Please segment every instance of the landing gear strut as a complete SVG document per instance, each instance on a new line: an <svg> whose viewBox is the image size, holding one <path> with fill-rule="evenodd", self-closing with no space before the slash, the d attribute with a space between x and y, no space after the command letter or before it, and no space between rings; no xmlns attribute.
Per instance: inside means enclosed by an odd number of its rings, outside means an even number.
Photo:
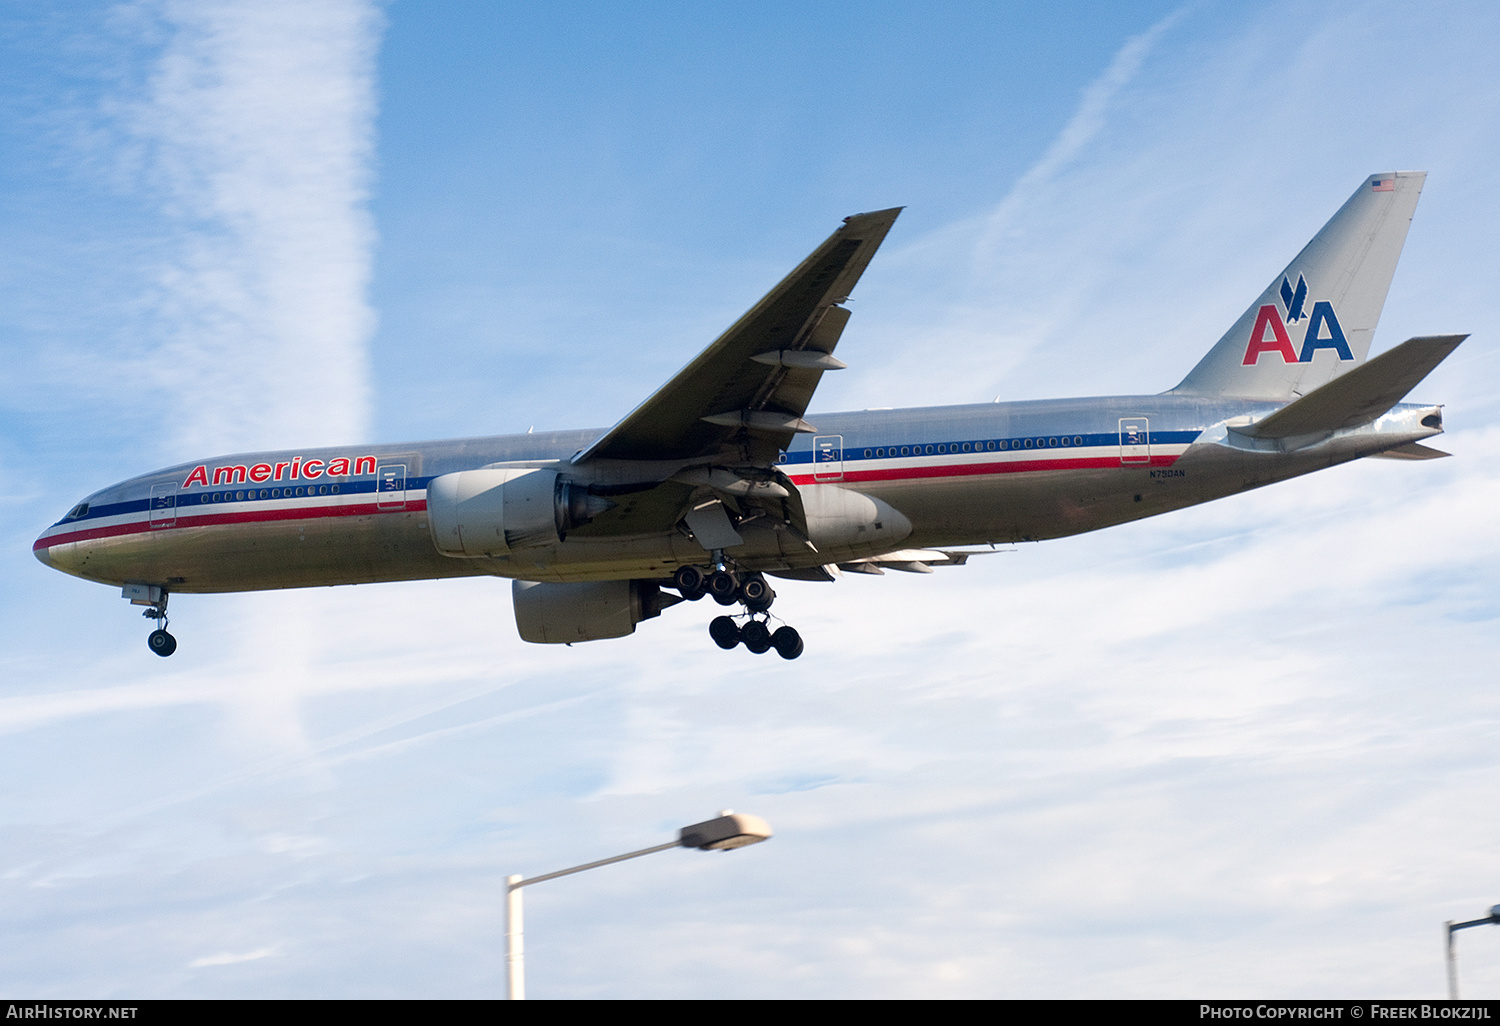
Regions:
<svg viewBox="0 0 1500 1026"><path fill-rule="evenodd" d="M721 605L742 604L746 613L716 617L709 625L710 637L721 649L730 650L743 643L746 649L755 654L762 654L774 648L783 659L795 659L803 653L804 645L798 632L787 624L771 632L768 611L775 598L775 592L760 573L738 574L722 565L709 571L690 566L679 567L674 574L673 584L685 599L696 601L709 594ZM736 622L741 616L746 618L743 623Z"/></svg>

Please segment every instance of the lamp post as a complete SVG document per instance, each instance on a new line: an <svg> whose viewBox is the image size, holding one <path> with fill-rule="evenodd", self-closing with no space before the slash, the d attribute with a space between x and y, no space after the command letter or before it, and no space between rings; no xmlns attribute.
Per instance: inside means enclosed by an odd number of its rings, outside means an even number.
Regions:
<svg viewBox="0 0 1500 1026"><path fill-rule="evenodd" d="M765 820L753 815L735 814L730 810L723 810L717 818L681 828L677 840L632 852L529 878L513 875L507 877L506 924L507 996L511 1001L525 998L522 887L595 868L678 847L726 851L764 841L773 835Z"/></svg>
<svg viewBox="0 0 1500 1026"><path fill-rule="evenodd" d="M1446 959L1450 1000L1458 1000L1458 988L1456 958L1453 935L1456 930L1487 924L1500 924L1500 904L1491 907L1487 916L1483 918L1464 922L1446 921L1445 926L1446 950Z"/></svg>

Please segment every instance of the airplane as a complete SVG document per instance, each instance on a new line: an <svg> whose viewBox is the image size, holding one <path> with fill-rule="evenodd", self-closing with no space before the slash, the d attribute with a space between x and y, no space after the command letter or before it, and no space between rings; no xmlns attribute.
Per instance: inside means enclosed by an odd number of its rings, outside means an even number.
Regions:
<svg viewBox="0 0 1500 1026"><path fill-rule="evenodd" d="M1442 406L1401 402L1467 335L1420 336L1365 360L1426 174L1396 171L1370 176L1176 387L1159 394L807 414L821 376L847 366L832 355L851 314L844 304L902 208L855 215L679 373L613 427L443 441L252 452L198 460L135 477L88 496L36 539L33 553L50 568L113 586L157 623L147 643L161 657L176 651L166 615L169 596L482 575L511 578L517 629L525 642L566 644L626 636L671 605L708 598L739 611L714 618L709 634L719 647L798 658L805 642L790 624L770 629L774 590L767 578L827 582L843 575L961 565L980 547L1063 537L1153 516L1369 456L1419 460L1449 455L1421 443L1443 431Z"/></svg>

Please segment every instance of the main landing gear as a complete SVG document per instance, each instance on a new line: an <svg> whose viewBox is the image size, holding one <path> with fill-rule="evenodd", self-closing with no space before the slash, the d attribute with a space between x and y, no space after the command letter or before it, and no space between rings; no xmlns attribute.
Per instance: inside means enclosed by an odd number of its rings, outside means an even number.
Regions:
<svg viewBox="0 0 1500 1026"><path fill-rule="evenodd" d="M776 594L760 573L737 574L723 566L708 571L694 566L682 566L674 573L673 584L685 599L696 601L709 594L722 606L741 604L746 609L744 614L718 616L709 625L710 636L721 649L730 650L742 643L753 654L762 654L774 648L783 659L795 659L803 653L804 645L799 633L787 624L771 632L768 611ZM746 618L744 623L735 622L742 617Z"/></svg>

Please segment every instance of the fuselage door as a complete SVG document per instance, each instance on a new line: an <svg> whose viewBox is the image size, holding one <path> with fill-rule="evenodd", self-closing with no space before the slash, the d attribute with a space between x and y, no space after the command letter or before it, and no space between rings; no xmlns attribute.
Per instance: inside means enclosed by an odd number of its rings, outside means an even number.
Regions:
<svg viewBox="0 0 1500 1026"><path fill-rule="evenodd" d="M176 517L175 502L179 485L175 481L151 486L149 505L149 525L151 529L168 528L174 526Z"/></svg>
<svg viewBox="0 0 1500 1026"><path fill-rule="evenodd" d="M843 478L842 455L842 435L822 435L814 437L814 481L839 481Z"/></svg>
<svg viewBox="0 0 1500 1026"><path fill-rule="evenodd" d="M407 463L385 463L378 466L377 473L377 509L382 510L402 510L406 508Z"/></svg>
<svg viewBox="0 0 1500 1026"><path fill-rule="evenodd" d="M1150 463L1149 422L1147 417L1133 417L1119 419L1120 433L1120 457L1122 465L1142 465Z"/></svg>

